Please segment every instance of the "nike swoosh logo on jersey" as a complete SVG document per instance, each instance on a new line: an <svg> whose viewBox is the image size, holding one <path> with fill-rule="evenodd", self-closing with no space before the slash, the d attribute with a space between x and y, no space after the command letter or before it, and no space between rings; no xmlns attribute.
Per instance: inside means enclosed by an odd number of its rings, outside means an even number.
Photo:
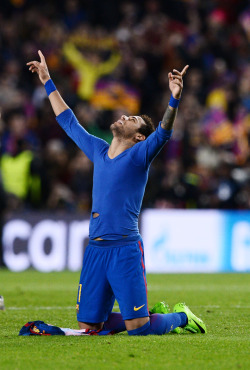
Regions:
<svg viewBox="0 0 250 370"><path fill-rule="evenodd" d="M134 306L134 311L138 311L139 310L146 305L144 303L143 305L138 307Z"/></svg>

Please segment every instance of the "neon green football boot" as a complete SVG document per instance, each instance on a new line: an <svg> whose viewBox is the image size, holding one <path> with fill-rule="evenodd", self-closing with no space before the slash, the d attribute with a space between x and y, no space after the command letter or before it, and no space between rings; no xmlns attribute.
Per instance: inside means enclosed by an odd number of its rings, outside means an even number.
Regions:
<svg viewBox="0 0 250 370"><path fill-rule="evenodd" d="M170 309L169 305L164 302L160 302L156 303L150 311L151 313L155 313L164 314L170 313Z"/></svg>
<svg viewBox="0 0 250 370"><path fill-rule="evenodd" d="M173 312L183 312L187 315L188 321L187 325L184 328L185 331L188 331L194 333L203 333L203 334L207 333L207 330L205 325L203 321L192 313L192 311L184 304L186 303L179 303L175 305L173 309Z"/></svg>
<svg viewBox="0 0 250 370"><path fill-rule="evenodd" d="M170 309L169 305L164 302L157 302L150 311L151 313L166 314L170 313ZM171 332L179 334L181 333L181 328L178 327L171 331Z"/></svg>

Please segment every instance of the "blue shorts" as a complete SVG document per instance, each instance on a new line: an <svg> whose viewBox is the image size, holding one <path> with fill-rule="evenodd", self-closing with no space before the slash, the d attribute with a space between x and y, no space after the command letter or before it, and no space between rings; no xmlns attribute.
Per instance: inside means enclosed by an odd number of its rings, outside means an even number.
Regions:
<svg viewBox="0 0 250 370"><path fill-rule="evenodd" d="M92 323L106 322L112 310L116 298L119 305L122 316L124 320L149 316L147 297L147 288L143 246L142 239L135 241L128 241L124 244L125 241L119 242L116 241L112 247L112 241L91 241L87 247L84 256L78 291L77 302L77 320L81 322Z"/></svg>

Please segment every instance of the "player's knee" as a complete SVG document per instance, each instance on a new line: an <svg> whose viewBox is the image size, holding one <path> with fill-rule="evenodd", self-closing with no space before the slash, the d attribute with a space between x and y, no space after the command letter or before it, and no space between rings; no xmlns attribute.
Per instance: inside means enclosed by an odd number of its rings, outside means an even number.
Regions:
<svg viewBox="0 0 250 370"><path fill-rule="evenodd" d="M129 320L125 320L125 323L127 331L134 330L139 328L146 324L149 320L149 317L143 317L141 318L137 318Z"/></svg>
<svg viewBox="0 0 250 370"><path fill-rule="evenodd" d="M78 321L79 328L82 329L99 330L103 328L103 324L104 324L103 322L99 323L90 323L80 322Z"/></svg>

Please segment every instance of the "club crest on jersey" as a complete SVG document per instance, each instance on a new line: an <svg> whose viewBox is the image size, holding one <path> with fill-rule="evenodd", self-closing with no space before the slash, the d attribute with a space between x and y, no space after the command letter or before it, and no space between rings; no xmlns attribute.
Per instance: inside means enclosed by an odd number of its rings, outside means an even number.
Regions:
<svg viewBox="0 0 250 370"><path fill-rule="evenodd" d="M38 334L40 333L40 330L34 325L32 329L32 331Z"/></svg>

